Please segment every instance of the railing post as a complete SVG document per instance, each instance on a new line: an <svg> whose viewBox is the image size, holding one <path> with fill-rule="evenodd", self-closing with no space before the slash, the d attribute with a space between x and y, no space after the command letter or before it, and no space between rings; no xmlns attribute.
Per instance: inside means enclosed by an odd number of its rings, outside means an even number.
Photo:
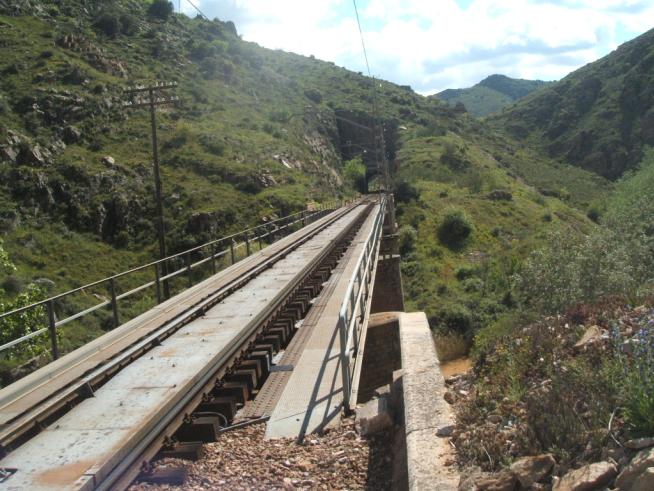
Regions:
<svg viewBox="0 0 654 491"><path fill-rule="evenodd" d="M160 304L162 303L161 279L161 277L159 263L155 263L154 268L155 266L155 281L156 289L157 303Z"/></svg>
<svg viewBox="0 0 654 491"><path fill-rule="evenodd" d="M49 328L49 332L51 344L51 348L53 360L57 360L60 356L58 346L56 328L56 322L54 310L54 303L52 299L47 304L47 309Z"/></svg>
<svg viewBox="0 0 654 491"><path fill-rule="evenodd" d="M230 242L230 249L231 263L232 265L235 264L235 254L234 243L234 239L232 238Z"/></svg>
<svg viewBox="0 0 654 491"><path fill-rule="evenodd" d="M347 326L343 316L339 315L340 350L342 382L343 388L343 404L345 413L350 413L350 390L349 357L347 351Z"/></svg>
<svg viewBox="0 0 654 491"><path fill-rule="evenodd" d="M246 251L247 256L250 256L251 254L251 247L249 237L249 232L246 231L245 233L245 237Z"/></svg>
<svg viewBox="0 0 654 491"><path fill-rule="evenodd" d="M186 261L187 277L188 281L188 285L190 288L193 284L192 277L191 256L191 255L192 254L188 253L185 255Z"/></svg>
<svg viewBox="0 0 654 491"><path fill-rule="evenodd" d="M216 261L215 255L216 256L215 244L213 241L211 244L211 270L213 275L217 274Z"/></svg>
<svg viewBox="0 0 654 491"><path fill-rule="evenodd" d="M118 308L116 291L115 278L111 276L110 281L110 285L111 303L113 315L113 322L114 328L118 327L119 323L119 315Z"/></svg>
<svg viewBox="0 0 654 491"><path fill-rule="evenodd" d="M258 232L258 236L259 250L261 251L263 248L263 244L262 233Z"/></svg>

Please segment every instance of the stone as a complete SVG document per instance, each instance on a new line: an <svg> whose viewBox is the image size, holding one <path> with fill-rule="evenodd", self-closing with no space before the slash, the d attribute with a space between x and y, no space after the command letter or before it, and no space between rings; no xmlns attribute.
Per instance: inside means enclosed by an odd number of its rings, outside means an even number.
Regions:
<svg viewBox="0 0 654 491"><path fill-rule="evenodd" d="M634 450L640 450L645 448L654 447L654 437L648 437L644 438L633 439L628 441L623 445L627 448Z"/></svg>
<svg viewBox="0 0 654 491"><path fill-rule="evenodd" d="M8 146L2 146L0 149L0 160L12 163L15 163L17 158L18 154L12 147Z"/></svg>
<svg viewBox="0 0 654 491"><path fill-rule="evenodd" d="M587 329L581 338L574 346L574 350L581 350L587 346L592 344L598 341L601 337L603 333L599 326L593 325Z"/></svg>
<svg viewBox="0 0 654 491"><path fill-rule="evenodd" d="M502 416L497 414L492 414L487 417L487 419L488 421L493 424L498 424L502 422L503 420Z"/></svg>
<svg viewBox="0 0 654 491"><path fill-rule="evenodd" d="M533 484L540 481L550 473L556 463L554 457L550 454L542 454L542 455L526 457L518 459L510 466L509 470L518 480L523 488L528 488Z"/></svg>
<svg viewBox="0 0 654 491"><path fill-rule="evenodd" d="M356 425L359 433L363 436L375 434L392 427L393 423L393 418L389 402L387 397L381 397L369 401L363 405L356 408L355 413Z"/></svg>
<svg viewBox="0 0 654 491"><path fill-rule="evenodd" d="M101 158L101 162L106 165L112 166L115 165L115 160L113 157L109 156L105 156Z"/></svg>
<svg viewBox="0 0 654 491"><path fill-rule="evenodd" d="M654 467L649 467L637 478L633 486L629 491L650 491L654 490Z"/></svg>
<svg viewBox="0 0 654 491"><path fill-rule="evenodd" d="M451 424L447 425L442 425L438 427L436 431L436 435L440 437L448 437L452 436L453 430L454 432L455 425Z"/></svg>
<svg viewBox="0 0 654 491"><path fill-rule="evenodd" d="M615 484L616 487L624 491L629 491L641 474L650 467L654 467L654 448L650 448L642 450L636 454L629 464L624 468L617 478Z"/></svg>
<svg viewBox="0 0 654 491"><path fill-rule="evenodd" d="M599 462L583 466L579 469L571 470L555 483L553 487L553 491L591 491L602 487L608 485L617 474L617 469L614 464L607 462Z"/></svg>
<svg viewBox="0 0 654 491"><path fill-rule="evenodd" d="M74 126L66 126L63 131L63 135L62 136L65 143L70 144L79 142L81 138L81 131Z"/></svg>
<svg viewBox="0 0 654 491"><path fill-rule="evenodd" d="M21 151L19 156L22 163L40 166L46 165L50 156L50 152L43 148L37 144L33 146L25 146Z"/></svg>
<svg viewBox="0 0 654 491"><path fill-rule="evenodd" d="M496 474L484 475L474 480L475 488L478 491L515 491L519 484L516 477L508 471L502 471Z"/></svg>
<svg viewBox="0 0 654 491"><path fill-rule="evenodd" d="M454 404L456 401L456 394L450 391L446 391L443 397L447 403L448 402L450 404Z"/></svg>

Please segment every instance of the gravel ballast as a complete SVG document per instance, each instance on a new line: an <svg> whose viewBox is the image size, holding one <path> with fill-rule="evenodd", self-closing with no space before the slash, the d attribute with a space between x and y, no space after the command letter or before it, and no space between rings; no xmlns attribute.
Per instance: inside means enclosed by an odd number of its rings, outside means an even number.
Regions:
<svg viewBox="0 0 654 491"><path fill-rule="evenodd" d="M331 490L340 489L390 489L392 468L389 434L379 434L370 439L363 439L355 432L353 420L346 420L340 428L331 430L321 435L308 435L303 444L296 444L294 439L264 440L265 424L252 425L222 434L217 442L205 445L203 457L196 462L169 459L156 462L155 466L187 466L189 476L184 486L157 485L136 482L130 489L134 491L149 490L198 490L215 489L228 490L245 489L278 490L311 489Z"/></svg>

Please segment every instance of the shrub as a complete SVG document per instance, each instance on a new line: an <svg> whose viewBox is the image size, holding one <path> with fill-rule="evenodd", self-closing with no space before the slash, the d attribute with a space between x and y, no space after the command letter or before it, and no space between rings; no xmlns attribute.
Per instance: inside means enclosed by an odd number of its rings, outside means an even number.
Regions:
<svg viewBox="0 0 654 491"><path fill-rule="evenodd" d="M639 329L632 344L633 351L630 357L625 355L620 344L619 326L614 326L615 349L616 357L619 362L618 374L621 400L624 408L624 414L628 429L633 437L646 437L654 434L654 330L651 323L654 323L654 313L650 313L645 319L649 318L648 322Z"/></svg>
<svg viewBox="0 0 654 491"><path fill-rule="evenodd" d="M94 23L94 27L95 27L99 30L106 35L110 37L116 37L121 31L121 23L118 14L114 13L104 12L98 17Z"/></svg>
<svg viewBox="0 0 654 491"><path fill-rule="evenodd" d="M454 249L462 247L474 231L474 227L471 221L462 210L454 209L449 209L445 214L438 228L437 233L439 240L445 245Z"/></svg>
<svg viewBox="0 0 654 491"><path fill-rule="evenodd" d="M170 1L166 0L154 0L151 4L148 9L148 14L151 16L165 21L173 14L174 10L174 6Z"/></svg>
<svg viewBox="0 0 654 491"><path fill-rule="evenodd" d="M399 233L399 248L400 254L404 255L408 254L414 250L417 239L417 232L411 225L405 225L400 228Z"/></svg>
<svg viewBox="0 0 654 491"><path fill-rule="evenodd" d="M441 162L454 170L463 170L469 163L465 156L465 147L459 147L449 140L444 145L443 152L441 156Z"/></svg>
<svg viewBox="0 0 654 491"><path fill-rule="evenodd" d="M321 103L323 99L321 92L316 89L309 89L304 92L304 93L307 98L313 102L317 104Z"/></svg>
<svg viewBox="0 0 654 491"><path fill-rule="evenodd" d="M458 280L462 281L469 278L479 275L480 271L478 265L463 265L456 268L455 272L455 276Z"/></svg>
<svg viewBox="0 0 654 491"><path fill-rule="evenodd" d="M347 183L360 192L365 192L366 167L361 157L357 157L346 162L343 169L343 174Z"/></svg>
<svg viewBox="0 0 654 491"><path fill-rule="evenodd" d="M415 186L410 183L406 181L399 181L396 185L394 195L396 203L407 203L414 200L418 199L420 195L418 190Z"/></svg>

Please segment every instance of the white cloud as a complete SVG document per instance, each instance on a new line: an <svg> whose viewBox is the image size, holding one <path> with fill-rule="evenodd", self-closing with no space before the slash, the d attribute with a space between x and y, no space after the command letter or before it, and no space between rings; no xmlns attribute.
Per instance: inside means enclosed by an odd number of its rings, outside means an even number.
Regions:
<svg viewBox="0 0 654 491"><path fill-rule="evenodd" d="M361 19L373 74L398 83L411 85L420 92L431 93L450 87L470 86L493 72L524 78L557 79L584 64L603 56L625 40L649 29L654 18L654 4L647 0L474 0L465 10L454 0L359 0ZM295 0L197 0L196 4L208 15L235 22L244 38L270 48L291 51L332 61L357 71L364 71L363 57L351 0L325 0L317 1ZM190 13L194 10L186 4L185 12Z"/></svg>

